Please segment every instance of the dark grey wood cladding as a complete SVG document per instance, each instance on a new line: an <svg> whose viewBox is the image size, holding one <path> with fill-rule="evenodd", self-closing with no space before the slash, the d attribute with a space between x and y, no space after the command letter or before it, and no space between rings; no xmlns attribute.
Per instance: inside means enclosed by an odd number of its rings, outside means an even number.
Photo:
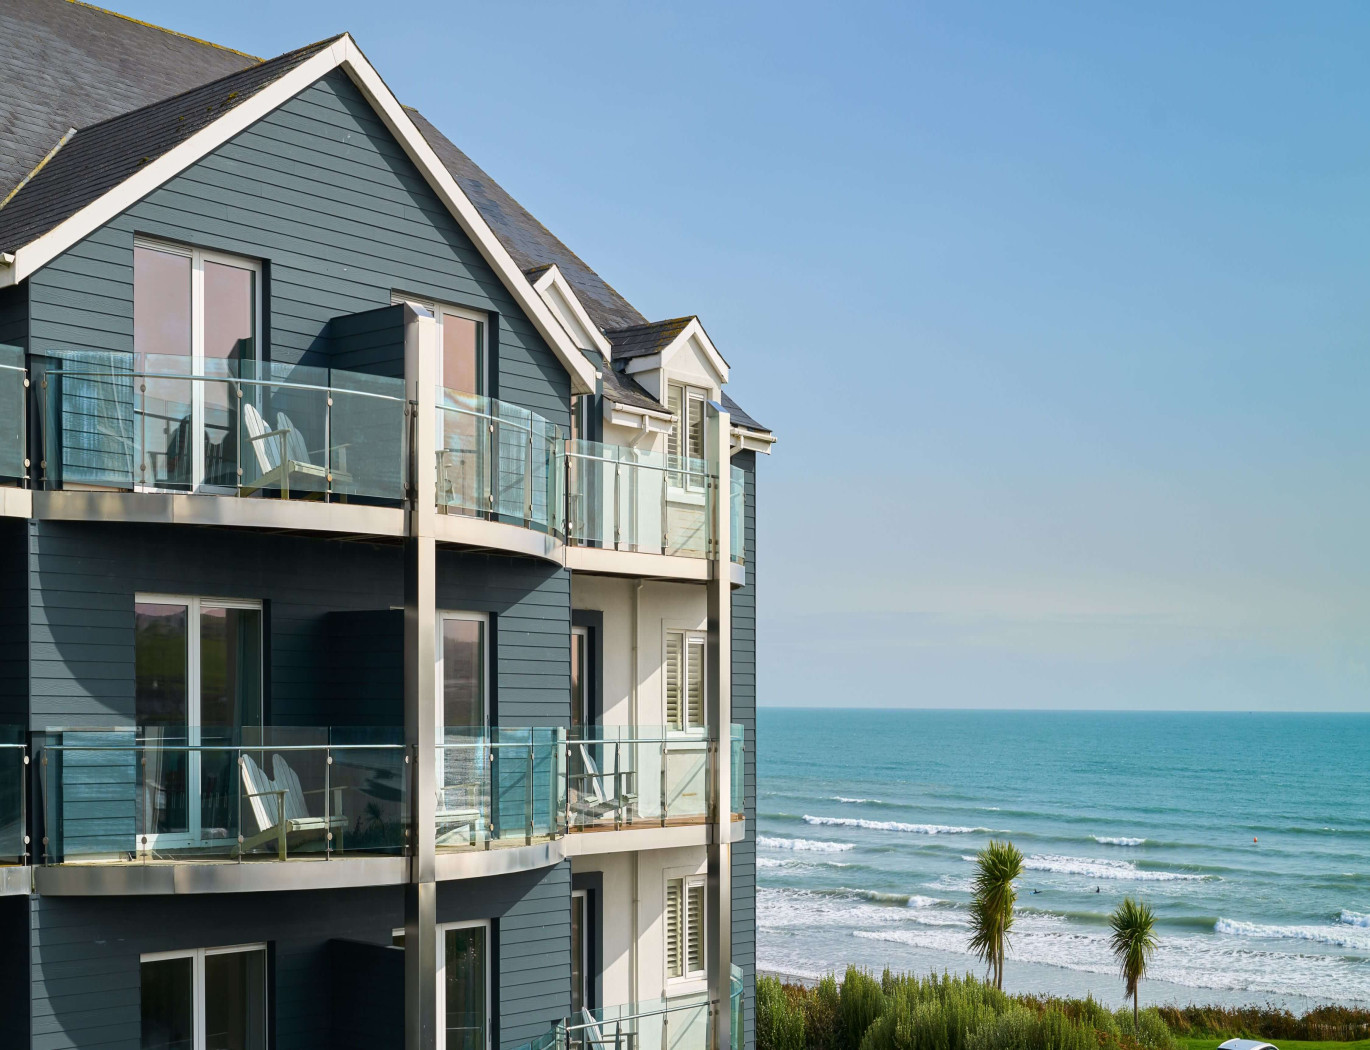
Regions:
<svg viewBox="0 0 1370 1050"><path fill-rule="evenodd" d="M281 725L395 725L400 723L398 682L392 694L373 675L349 679L331 666L330 655L347 636L341 613L383 613L403 603L400 547L221 529L44 521L28 523L31 728L131 726L134 716L134 605L137 592L258 599L266 603L266 708L269 722ZM513 726L569 725L569 574L564 570L535 560L443 550L439 555L437 589L440 608L491 612L499 626L494 680L501 724ZM367 642L378 664L395 639L393 626Z"/></svg>
<svg viewBox="0 0 1370 1050"><path fill-rule="evenodd" d="M264 260L266 279L266 353L273 361L314 363L327 346L329 319L388 306L394 290L441 300L492 313L492 395L534 411L565 428L569 426L569 375L345 73L336 70L181 173L29 278L30 352L41 354L60 349L94 349L132 352L133 238L138 233Z"/></svg>
<svg viewBox="0 0 1370 1050"><path fill-rule="evenodd" d="M266 942L272 953L271 994L276 1048L305 1050L328 1045L339 995L349 994L349 982L335 982L336 940L388 946L393 930L403 926L403 896L398 887L368 889L192 896L135 897L122 899L37 897L19 903L29 908L31 1018L34 1050L89 1048L136 1050L140 1043L140 955L151 952ZM569 1013L569 865L439 886L438 921L493 920L499 1047L511 1047L545 1031L553 1021ZM377 1013L389 1013L394 981L372 987ZM393 1015L402 1023L402 1003Z"/></svg>
<svg viewBox="0 0 1370 1050"><path fill-rule="evenodd" d="M757 685L756 662L756 598L757 574L756 514L756 453L742 452L733 457L733 463L745 473L744 546L747 585L732 592L732 720L745 728L744 788L745 792L746 838L732 847L732 930L733 962L743 970L745 1047L755 1047L755 955L756 943L755 896L756 874L756 707Z"/></svg>

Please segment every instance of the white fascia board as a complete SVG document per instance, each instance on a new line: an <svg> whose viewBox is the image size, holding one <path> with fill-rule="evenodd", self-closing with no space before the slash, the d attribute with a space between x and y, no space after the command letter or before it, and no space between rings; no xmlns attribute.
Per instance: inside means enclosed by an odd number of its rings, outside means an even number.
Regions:
<svg viewBox="0 0 1370 1050"><path fill-rule="evenodd" d="M693 339L697 340L717 378L720 387L726 384L729 378L729 366L709 338L698 318L694 317L670 343L657 353L629 359L625 370L630 374L650 371L667 367L669 360Z"/></svg>
<svg viewBox="0 0 1370 1050"><path fill-rule="evenodd" d="M661 413L634 406L624 405L606 400L606 421L616 425L635 428L650 432L663 433L669 432L675 419L674 415Z"/></svg>
<svg viewBox="0 0 1370 1050"><path fill-rule="evenodd" d="M777 439L773 434L759 432L733 426L730 430L730 447L732 453L743 451L753 451L769 455Z"/></svg>
<svg viewBox="0 0 1370 1050"><path fill-rule="evenodd" d="M555 288L573 315L576 321L585 332L594 345L589 348L599 352L606 363L610 361L612 356L612 346L585 310L574 290L556 265L552 264L533 284L534 289L545 301L550 289Z"/></svg>
<svg viewBox="0 0 1370 1050"><path fill-rule="evenodd" d="M594 371L464 192L451 176L388 87L347 33L338 40L145 167L43 235L14 251L14 264L0 269L0 288L21 281L204 156L242 132L337 67L343 68L362 93L515 299L570 374L574 393L592 393L595 388Z"/></svg>

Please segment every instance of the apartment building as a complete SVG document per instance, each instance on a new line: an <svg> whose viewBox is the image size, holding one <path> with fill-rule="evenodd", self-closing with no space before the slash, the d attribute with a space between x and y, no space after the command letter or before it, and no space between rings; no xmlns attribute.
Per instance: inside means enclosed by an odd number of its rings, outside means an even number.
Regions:
<svg viewBox="0 0 1370 1050"><path fill-rule="evenodd" d="M348 34L265 61L68 0L7 0L0 11L0 652L0 1046L41 1048L357 1048L709 1050L753 1046L755 761L756 463L775 438L727 396L731 360L694 315L653 322L639 313L415 110L400 104Z"/></svg>

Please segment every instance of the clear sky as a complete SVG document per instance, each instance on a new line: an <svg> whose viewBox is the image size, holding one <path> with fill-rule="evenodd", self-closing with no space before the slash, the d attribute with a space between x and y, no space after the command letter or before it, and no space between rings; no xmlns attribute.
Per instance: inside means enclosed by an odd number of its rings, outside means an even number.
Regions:
<svg viewBox="0 0 1370 1050"><path fill-rule="evenodd" d="M761 469L761 699L770 705L1130 707L1370 711L1370 8L1362 4L1150 4L528 3L110 0L120 11L264 56L349 29L402 100L418 107L650 318L697 312L734 368L733 395L782 439Z"/></svg>

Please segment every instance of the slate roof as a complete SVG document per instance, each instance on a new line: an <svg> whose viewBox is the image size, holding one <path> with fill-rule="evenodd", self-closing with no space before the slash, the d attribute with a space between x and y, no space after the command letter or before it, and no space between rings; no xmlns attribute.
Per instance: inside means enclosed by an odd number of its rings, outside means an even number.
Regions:
<svg viewBox="0 0 1370 1050"><path fill-rule="evenodd" d="M606 330L606 334L612 346L614 360L623 360L655 354L666 348L695 318L690 316Z"/></svg>
<svg viewBox="0 0 1370 1050"><path fill-rule="evenodd" d="M315 52L307 48L268 61L128 18L76 0L0 0L0 201L29 174L72 127L76 133L0 212L0 250L9 250L32 238L26 231L49 229L64 194L83 205L191 133L182 126L192 124L191 97L205 107L204 118L214 118ZM556 263L594 322L614 340L614 332L623 333L624 346L634 342L630 330L659 328L688 318L653 324L536 219L419 112L407 109L419 130L522 270L539 271ZM665 411L632 377L604 368L606 393L619 403ZM74 178L83 157L101 189L81 189ZM724 395L738 425L764 429L739 409ZM114 132L128 133L128 149ZM245 77L226 85L235 73Z"/></svg>
<svg viewBox="0 0 1370 1050"><path fill-rule="evenodd" d="M334 42L335 37L255 65L161 101L79 130L0 211L0 251L13 250L39 237L140 170Z"/></svg>

